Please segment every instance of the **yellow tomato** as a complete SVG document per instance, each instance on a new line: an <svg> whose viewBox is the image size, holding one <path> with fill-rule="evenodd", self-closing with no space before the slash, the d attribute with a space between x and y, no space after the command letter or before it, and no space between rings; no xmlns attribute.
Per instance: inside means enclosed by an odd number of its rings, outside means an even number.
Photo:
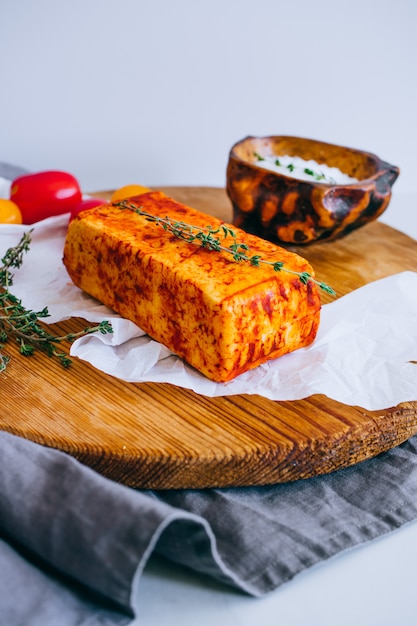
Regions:
<svg viewBox="0 0 417 626"><path fill-rule="evenodd" d="M17 204L10 200L6 199L0 198L0 223L5 224L22 224L22 215L20 209Z"/></svg>
<svg viewBox="0 0 417 626"><path fill-rule="evenodd" d="M127 198L142 194L151 191L149 188L140 185L134 184L130 184L132 185L127 185L120 188L113 192L111 198L111 202L119 202Z"/></svg>

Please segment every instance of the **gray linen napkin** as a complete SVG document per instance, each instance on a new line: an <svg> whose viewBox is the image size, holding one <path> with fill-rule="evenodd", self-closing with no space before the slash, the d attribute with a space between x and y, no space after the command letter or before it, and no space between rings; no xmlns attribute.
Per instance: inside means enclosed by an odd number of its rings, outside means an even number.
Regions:
<svg viewBox="0 0 417 626"><path fill-rule="evenodd" d="M143 491L131 489L104 478L67 455L4 432L0 432L0 553L0 614L8 626L55 626L128 624L138 610L137 600L141 574L148 558L153 551L242 591L257 596L273 590L303 570L338 553L388 532L417 517L417 437L376 458L326 476L269 487L195 490ZM17 604L11 588L26 589Z"/></svg>

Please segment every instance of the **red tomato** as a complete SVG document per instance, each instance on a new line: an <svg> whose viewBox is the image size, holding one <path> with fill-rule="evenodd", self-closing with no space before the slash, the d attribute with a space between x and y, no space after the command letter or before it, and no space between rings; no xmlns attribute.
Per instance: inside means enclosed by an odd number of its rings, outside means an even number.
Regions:
<svg viewBox="0 0 417 626"><path fill-rule="evenodd" d="M23 175L17 178L11 184L10 199L18 205L22 214L22 220L24 224L30 224L52 216L70 212L81 202L82 196L79 185L75 177L68 173L59 171L45 171L37 173Z"/></svg>
<svg viewBox="0 0 417 626"><path fill-rule="evenodd" d="M100 198L93 197L81 201L71 212L70 221L76 217L80 212L86 210L108 203L108 201Z"/></svg>

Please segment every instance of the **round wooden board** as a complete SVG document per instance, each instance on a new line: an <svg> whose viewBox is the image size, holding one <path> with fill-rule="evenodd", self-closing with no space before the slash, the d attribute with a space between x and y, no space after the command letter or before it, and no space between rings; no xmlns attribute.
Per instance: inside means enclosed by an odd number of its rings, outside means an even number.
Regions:
<svg viewBox="0 0 417 626"><path fill-rule="evenodd" d="M40 353L28 358L20 356L16 346L10 343L6 350L12 358L1 378L0 428L48 446L63 450L111 479L139 488L192 488L261 485L299 479L330 472L362 461L401 443L417 432L417 401L373 412L341 404L321 395L293 402L275 402L256 395L208 398L168 384L131 384L109 377L81 361L75 361L68 371ZM417 244L413 239L375 221L339 241L294 248L311 262L320 278L333 286L340 296L370 281L405 270L417 270ZM179 201L230 221L231 208L224 190L215 188L160 188ZM80 329L85 325L79 319L55 325L59 330ZM323 303L332 299L324 294Z"/></svg>

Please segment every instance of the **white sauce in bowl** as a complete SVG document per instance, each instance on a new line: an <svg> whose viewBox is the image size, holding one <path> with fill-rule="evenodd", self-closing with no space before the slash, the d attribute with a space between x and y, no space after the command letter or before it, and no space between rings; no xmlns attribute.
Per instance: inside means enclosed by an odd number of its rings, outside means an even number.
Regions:
<svg viewBox="0 0 417 626"><path fill-rule="evenodd" d="M359 181L355 178L351 177L335 167L330 167L323 163L320 164L313 160L305 160L300 157L283 155L277 156L262 156L255 152L256 161L256 165L275 172L280 173L286 176L302 180L312 181L325 184L352 184Z"/></svg>

